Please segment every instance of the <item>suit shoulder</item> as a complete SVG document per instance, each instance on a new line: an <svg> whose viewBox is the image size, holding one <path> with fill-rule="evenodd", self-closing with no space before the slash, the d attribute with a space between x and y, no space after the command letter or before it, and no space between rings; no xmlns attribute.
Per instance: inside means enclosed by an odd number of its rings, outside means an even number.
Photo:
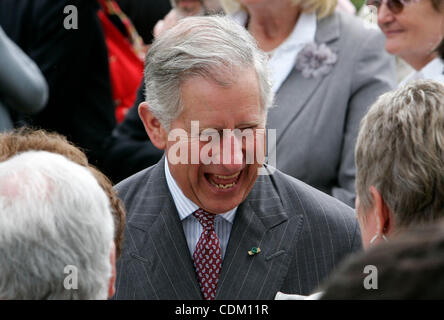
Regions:
<svg viewBox="0 0 444 320"><path fill-rule="evenodd" d="M356 16L341 12L335 12L335 16L340 22L341 29L341 33L356 40L362 39L360 41L370 38L377 38L384 39L384 35L376 24L373 24L363 19Z"/></svg>
<svg viewBox="0 0 444 320"><path fill-rule="evenodd" d="M328 220L341 218L345 223L355 225L356 221L354 210L344 203L321 191L301 181L278 170L276 170L271 177L283 201L284 205L290 213L293 212L303 211L306 216L310 219L316 216L322 216L322 218Z"/></svg>
<svg viewBox="0 0 444 320"><path fill-rule="evenodd" d="M152 174L159 164L157 164L136 173L125 179L114 186L114 187L117 192L120 199L126 203L132 197L140 192L140 190L144 190L145 188L150 182Z"/></svg>

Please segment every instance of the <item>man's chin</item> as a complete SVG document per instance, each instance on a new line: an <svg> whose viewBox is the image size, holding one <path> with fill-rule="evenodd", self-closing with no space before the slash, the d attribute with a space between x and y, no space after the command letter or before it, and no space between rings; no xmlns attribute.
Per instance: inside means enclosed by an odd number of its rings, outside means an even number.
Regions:
<svg viewBox="0 0 444 320"><path fill-rule="evenodd" d="M204 210L209 213L216 214L222 214L227 212L237 207L241 202L242 201L237 202L229 203L219 201L217 201L221 203L212 203L207 206L203 203Z"/></svg>

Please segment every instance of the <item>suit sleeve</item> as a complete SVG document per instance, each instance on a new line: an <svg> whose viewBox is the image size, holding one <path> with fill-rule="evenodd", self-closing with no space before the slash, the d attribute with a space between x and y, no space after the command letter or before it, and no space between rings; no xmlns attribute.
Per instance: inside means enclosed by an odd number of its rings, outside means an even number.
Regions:
<svg viewBox="0 0 444 320"><path fill-rule="evenodd" d="M354 72L352 82L352 89L347 111L341 154L341 160L338 175L338 185L332 189L332 195L336 198L354 207L355 195L355 181L356 173L354 153L360 122L370 107L380 95L395 88L396 84L396 71L394 58L387 53L384 48L384 40L383 36L379 31L373 30L368 30L363 42L356 54L356 61L353 68Z"/></svg>

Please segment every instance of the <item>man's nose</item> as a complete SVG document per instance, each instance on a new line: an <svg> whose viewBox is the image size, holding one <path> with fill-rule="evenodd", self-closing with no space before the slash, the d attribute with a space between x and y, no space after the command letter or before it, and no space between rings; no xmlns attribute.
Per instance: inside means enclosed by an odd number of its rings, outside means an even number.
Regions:
<svg viewBox="0 0 444 320"><path fill-rule="evenodd" d="M242 141L242 137L237 137L233 134L228 135L224 134L222 141L221 164L231 172L238 171L242 169L244 162L244 150Z"/></svg>

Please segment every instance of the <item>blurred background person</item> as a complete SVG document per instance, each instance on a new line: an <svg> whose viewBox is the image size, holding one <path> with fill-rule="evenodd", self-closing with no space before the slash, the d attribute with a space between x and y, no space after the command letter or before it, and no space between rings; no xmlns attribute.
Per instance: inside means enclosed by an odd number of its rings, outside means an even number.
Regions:
<svg viewBox="0 0 444 320"><path fill-rule="evenodd" d="M98 0L101 7L97 12L104 35L108 54L109 71L113 98L117 123L122 122L126 114L133 104L136 98L137 91L143 76L143 60L146 53L146 49L142 39L126 14L121 10L116 1L110 0Z"/></svg>
<svg viewBox="0 0 444 320"><path fill-rule="evenodd" d="M45 107L48 97L48 87L45 79L36 65L15 43L8 38L0 26L0 61L3 65L0 69L0 132L14 128L14 122L13 118L19 113L28 114L33 114L39 112Z"/></svg>
<svg viewBox="0 0 444 320"><path fill-rule="evenodd" d="M122 11L126 13L133 23L137 31L140 35L147 46L153 41L153 31L155 24L171 11L171 5L170 0L116 0Z"/></svg>
<svg viewBox="0 0 444 320"><path fill-rule="evenodd" d="M364 248L403 232L412 226L434 222L444 216L444 141L444 86L438 82L422 80L406 85L395 91L382 95L372 107L362 121L356 148L356 160L357 172L356 187L358 195L356 205Z"/></svg>
<svg viewBox="0 0 444 320"><path fill-rule="evenodd" d="M338 1L330 0L312 0L308 1L292 0L240 0L236 3L228 0L220 2L227 8L241 8L235 12L230 12L233 19L248 29L258 42L259 47L269 54L274 83L273 89L276 94L275 108L269 111L267 129L277 129L277 147L269 146L269 153L276 151L278 169L307 183L337 198L350 206L354 206L355 196L354 184L355 180L354 149L360 120L379 95L393 88L396 84L395 60L384 51L384 36L375 28L364 25L363 21L351 15L335 10Z"/></svg>
<svg viewBox="0 0 444 320"><path fill-rule="evenodd" d="M356 8L353 3L349 0L338 0L337 7L337 9L347 12L351 14L356 14Z"/></svg>
<svg viewBox="0 0 444 320"><path fill-rule="evenodd" d="M176 25L179 20L189 16L202 16L208 14L208 10L205 4L205 0L170 0L172 9L162 20L159 20L154 29L154 37L156 38L162 34L162 33Z"/></svg>
<svg viewBox="0 0 444 320"><path fill-rule="evenodd" d="M125 225L125 219L126 215L122 201L118 198L117 193L113 188L111 181L100 171L96 168L88 163L87 155L71 143L62 135L55 133L50 133L43 130L34 130L27 128L21 128L0 134L0 162L4 161L20 153L28 151L45 151L62 155L74 162L89 169L107 195L109 199L114 220L114 241L116 249L116 259L120 257L122 249L123 233Z"/></svg>
<svg viewBox="0 0 444 320"><path fill-rule="evenodd" d="M63 156L42 151L30 151L18 155L0 163L0 206L2 210L0 217L0 290L0 300L27 299L105 299L114 295L115 267L115 255L113 241L113 223L108 199L94 177L87 169L68 160ZM67 267L76 269L76 275L70 280L75 290L66 286Z"/></svg>
<svg viewBox="0 0 444 320"><path fill-rule="evenodd" d="M415 71L406 78L403 83L413 80L420 79L428 79L444 81L443 70L444 72L444 63L438 56L435 50L443 39L444 33L444 2L441 0L423 0L419 1L413 0L367 0L367 5L377 7L377 17L379 26L386 37L385 49L391 54L399 56L411 66Z"/></svg>
<svg viewBox="0 0 444 320"><path fill-rule="evenodd" d="M365 2L365 0L359 1L341 0L337 0L336 5L336 9L352 14L356 14L357 13L357 9L361 7L362 6L361 2ZM225 11L230 13L235 12L241 9L242 8L241 1L235 0L219 0L220 5Z"/></svg>
<svg viewBox="0 0 444 320"><path fill-rule="evenodd" d="M100 8L98 1L84 0L61 0L57 1L47 0L1 0L0 5L0 24L8 35L39 67L45 77L49 87L49 100L44 109L36 115L25 119L26 123L32 126L58 132L66 136L71 141L85 150L91 163L95 165L100 165L104 157L103 143L110 135L116 124L115 112L110 79L107 47L99 18L97 13ZM76 7L75 14L70 18L63 10L69 5ZM72 29L74 20L76 20L78 29Z"/></svg>
<svg viewBox="0 0 444 320"><path fill-rule="evenodd" d="M204 0L204 3L208 13L211 14L223 14L224 12L220 2L220 0Z"/></svg>
<svg viewBox="0 0 444 320"><path fill-rule="evenodd" d="M322 287L324 292L321 299L326 300L338 299L345 300L362 300L366 299L389 300L432 300L437 299L441 300L444 296L444 247L444 226L442 222L413 228L407 233L400 236L389 243L370 249L346 260Z"/></svg>

